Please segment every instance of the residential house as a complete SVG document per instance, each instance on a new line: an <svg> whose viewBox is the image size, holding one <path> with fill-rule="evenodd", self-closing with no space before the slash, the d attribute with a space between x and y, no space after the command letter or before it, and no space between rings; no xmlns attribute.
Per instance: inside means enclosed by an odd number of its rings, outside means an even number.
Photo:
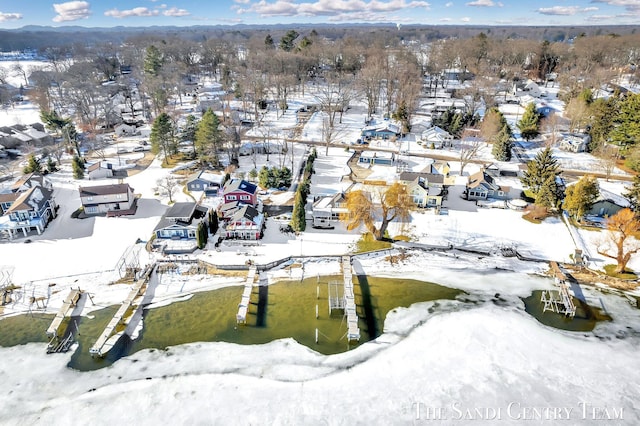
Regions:
<svg viewBox="0 0 640 426"><path fill-rule="evenodd" d="M0 223L0 231L9 235L9 239L13 239L20 230L26 238L29 231L35 230L40 235L44 230L47 225L56 216L56 206L53 196L53 190L40 186L33 186L25 191L18 193L18 197L13 201L2 217Z"/></svg>
<svg viewBox="0 0 640 426"><path fill-rule="evenodd" d="M207 171L199 171L189 176L187 183L187 189L190 191L203 191L208 196L216 196L222 184L224 177L222 174L215 173Z"/></svg>
<svg viewBox="0 0 640 426"><path fill-rule="evenodd" d="M164 253L186 253L193 252L197 247L197 230L200 223L205 220L208 209L193 202L179 202L172 205L167 211L154 229L155 238L154 247L162 247Z"/></svg>
<svg viewBox="0 0 640 426"><path fill-rule="evenodd" d="M431 185L441 188L445 187L445 176L441 174L437 173L421 172L402 172L399 176L398 181L404 185L408 185L412 182L419 178Z"/></svg>
<svg viewBox="0 0 640 426"><path fill-rule="evenodd" d="M135 124L121 123L114 127L114 129L115 135L123 137L126 136L130 136L135 135L137 131L137 126L136 128Z"/></svg>
<svg viewBox="0 0 640 426"><path fill-rule="evenodd" d="M134 214L136 207L136 200L133 191L129 184L123 184L101 185L97 186L83 187L79 188L81 203L85 214L90 215L106 213L109 216L113 215Z"/></svg>
<svg viewBox="0 0 640 426"><path fill-rule="evenodd" d="M7 211L20 195L20 193L14 192L3 192L5 193L0 193L0 216L5 214L6 210Z"/></svg>
<svg viewBox="0 0 640 426"><path fill-rule="evenodd" d="M24 175L13 184L10 188L12 192L20 193L18 192L24 192L34 187L42 187L52 191L52 185L50 181L41 174L34 173L30 173Z"/></svg>
<svg viewBox="0 0 640 426"><path fill-rule="evenodd" d="M560 149L571 152L577 153L586 151L591 140L590 136L586 134L566 134L560 142Z"/></svg>
<svg viewBox="0 0 640 426"><path fill-rule="evenodd" d="M257 186L244 180L235 178L237 179L231 179L227 181L223 188L223 201L226 203L237 201L243 204L247 204L255 207L257 204Z"/></svg>
<svg viewBox="0 0 640 426"><path fill-rule="evenodd" d="M264 228L264 215L251 205L244 205L231 217L224 227L224 237L228 239L259 240L262 236L262 232Z"/></svg>
<svg viewBox="0 0 640 426"><path fill-rule="evenodd" d="M416 179L410 182L407 186L407 190L416 206L422 208L426 208L431 207L436 208L441 207L444 193L442 186L430 185L426 178L422 177L417 177Z"/></svg>
<svg viewBox="0 0 640 426"><path fill-rule="evenodd" d="M312 218L312 226L316 228L333 229L340 219L340 215L348 212L346 205L346 196L342 191L331 196L321 197L316 198L312 205L312 210L311 214Z"/></svg>
<svg viewBox="0 0 640 426"><path fill-rule="evenodd" d="M625 198L619 195L604 189L600 188L599 196L587 212L586 215L597 216L603 218L609 217L618 213L621 209L630 207L629 201Z"/></svg>
<svg viewBox="0 0 640 426"><path fill-rule="evenodd" d="M98 161L98 162L92 164L87 167L87 174L89 179L91 180L109 178L113 177L113 171L111 163L106 163L106 167L102 162Z"/></svg>
<svg viewBox="0 0 640 426"><path fill-rule="evenodd" d="M539 85L529 78L528 80L524 81L519 81L514 84L512 94L515 96L524 96L528 95L534 98L540 97L542 93L541 89L540 89Z"/></svg>
<svg viewBox="0 0 640 426"><path fill-rule="evenodd" d="M430 148L433 144L433 148L440 149L446 146L451 146L453 140L453 136L445 130L437 126L429 128L422 132L421 139L422 142L426 148Z"/></svg>
<svg viewBox="0 0 640 426"><path fill-rule="evenodd" d="M372 165L384 165L391 166L395 164L395 155L393 152L379 151L370 151L361 151L359 158L357 162Z"/></svg>
<svg viewBox="0 0 640 426"><path fill-rule="evenodd" d="M494 199L501 200L506 200L510 198L511 187L499 185L496 181L496 178L489 173L483 168L478 172L470 176L465 191L466 199L475 201L480 200Z"/></svg>
<svg viewBox="0 0 640 426"><path fill-rule="evenodd" d="M388 120L385 120L380 123L372 123L364 127L361 132L361 136L366 139L367 138L372 139L370 138L390 139L394 137L399 137L401 133L399 125L392 122Z"/></svg>

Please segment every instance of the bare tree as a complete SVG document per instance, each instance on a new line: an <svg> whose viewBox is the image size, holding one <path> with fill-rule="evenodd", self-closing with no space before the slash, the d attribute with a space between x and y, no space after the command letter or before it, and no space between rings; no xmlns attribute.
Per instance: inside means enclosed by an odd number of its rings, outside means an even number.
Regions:
<svg viewBox="0 0 640 426"><path fill-rule="evenodd" d="M475 159L479 151L482 146L483 142L481 138L477 137L477 132L470 129L466 129L462 134L462 137L460 143L460 175L463 175L464 168Z"/></svg>
<svg viewBox="0 0 640 426"><path fill-rule="evenodd" d="M156 191L162 195L166 195L169 199L169 204L173 204L173 196L178 188L179 182L175 177L171 176L167 176L163 178L156 181Z"/></svg>

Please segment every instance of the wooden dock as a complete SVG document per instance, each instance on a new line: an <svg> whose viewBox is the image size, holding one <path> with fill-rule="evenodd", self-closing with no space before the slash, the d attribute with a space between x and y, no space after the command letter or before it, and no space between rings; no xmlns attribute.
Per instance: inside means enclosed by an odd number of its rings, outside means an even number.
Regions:
<svg viewBox="0 0 640 426"><path fill-rule="evenodd" d="M257 271L257 267L254 265L252 265L248 272L247 278L245 282L240 304L238 306L238 311L236 319L238 324L246 324L247 317L249 306Z"/></svg>
<svg viewBox="0 0 640 426"><path fill-rule="evenodd" d="M543 304L543 312L550 311L557 313L564 314L565 316L574 317L576 312L576 307L575 305L567 283L567 277L556 262L550 262L550 267L554 275L555 280L555 284L559 287L559 291L547 290L543 291L541 297L541 301Z"/></svg>
<svg viewBox="0 0 640 426"><path fill-rule="evenodd" d="M342 256L342 263L344 286L344 304L345 314L347 318L347 327L348 325L347 337L349 341L359 341L360 337L360 332L358 322L358 316L356 310L352 274L351 260L350 256Z"/></svg>
<svg viewBox="0 0 640 426"><path fill-rule="evenodd" d="M78 288L79 289L71 289L69 293L65 299L61 307L46 332L49 338L55 338L60 337L58 332L61 325L64 319L75 307L80 299L82 295L82 291Z"/></svg>
<svg viewBox="0 0 640 426"><path fill-rule="evenodd" d="M113 347L124 333L127 326L133 317L136 310L141 307L140 303L142 300L151 274L156 265L154 265L146 268L139 280L135 282L128 295L103 332L89 351L92 355L103 356Z"/></svg>

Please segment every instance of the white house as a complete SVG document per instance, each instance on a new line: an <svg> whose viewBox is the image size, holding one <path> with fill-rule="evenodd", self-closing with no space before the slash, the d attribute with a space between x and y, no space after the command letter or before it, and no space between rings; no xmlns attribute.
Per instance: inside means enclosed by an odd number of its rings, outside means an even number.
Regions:
<svg viewBox="0 0 640 426"><path fill-rule="evenodd" d="M114 127L114 131L117 136L130 136L135 134L137 130L136 126L134 125L129 124L125 123L122 123Z"/></svg>
<svg viewBox="0 0 640 426"><path fill-rule="evenodd" d="M86 215L107 213L107 215L135 214L135 197L133 193L133 189L127 183L123 184L103 185L79 188L81 203Z"/></svg>
<svg viewBox="0 0 640 426"><path fill-rule="evenodd" d="M571 152L577 153L586 151L590 140L590 136L585 134L566 134L560 142L560 149Z"/></svg>
<svg viewBox="0 0 640 426"><path fill-rule="evenodd" d="M453 139L453 136L445 130L437 126L429 128L422 132L421 139L426 145L427 149L431 143L435 148L440 149L446 146L450 146Z"/></svg>

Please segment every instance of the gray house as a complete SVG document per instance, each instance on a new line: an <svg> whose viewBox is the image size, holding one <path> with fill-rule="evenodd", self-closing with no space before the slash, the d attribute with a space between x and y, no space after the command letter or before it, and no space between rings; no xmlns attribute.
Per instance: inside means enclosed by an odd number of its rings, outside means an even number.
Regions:
<svg viewBox="0 0 640 426"><path fill-rule="evenodd" d="M215 173L208 171L199 171L189 176L186 186L189 191L203 191L208 196L216 196L222 184L224 177L222 174Z"/></svg>
<svg viewBox="0 0 640 426"><path fill-rule="evenodd" d="M507 186L499 185L494 177L489 174L485 169L481 169L480 171L470 176L465 191L466 199L474 201L491 199L506 200L510 198L509 195L511 188Z"/></svg>

